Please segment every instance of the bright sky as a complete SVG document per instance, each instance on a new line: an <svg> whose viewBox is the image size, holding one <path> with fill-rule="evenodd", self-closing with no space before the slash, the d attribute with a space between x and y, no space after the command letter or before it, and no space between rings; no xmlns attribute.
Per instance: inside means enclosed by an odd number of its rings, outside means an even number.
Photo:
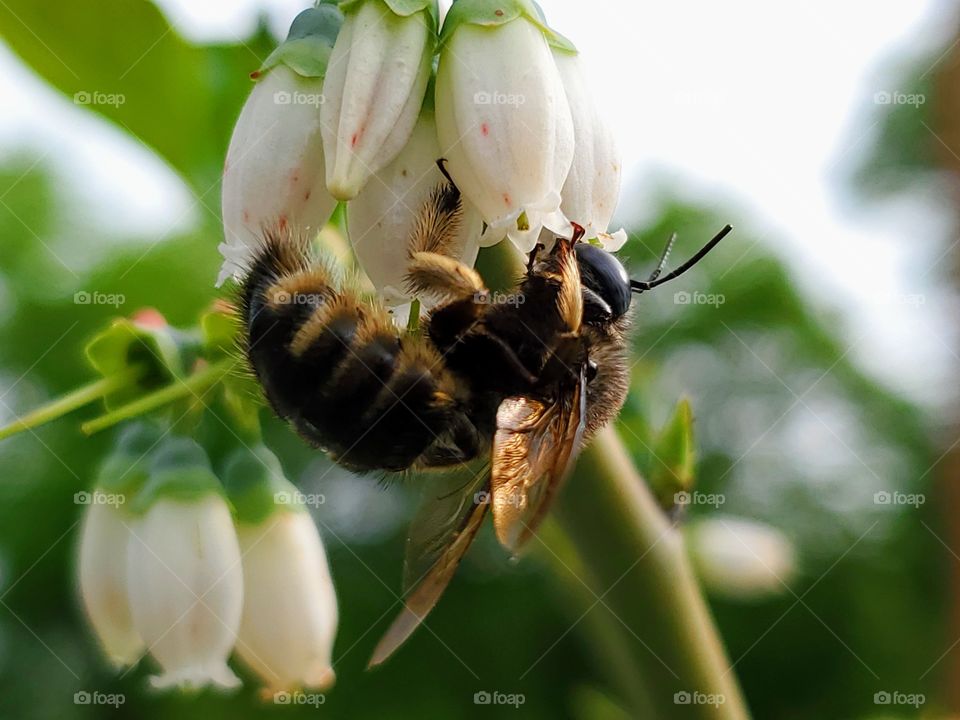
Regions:
<svg viewBox="0 0 960 720"><path fill-rule="evenodd" d="M960 344L944 334L953 300L935 291L936 265L948 223L944 210L930 192L880 207L855 204L846 177L870 142L874 93L894 90L897 65L941 45L956 21L950 4L936 0L880 3L869 0L845 0L841 3L772 4L767 0L674 0L667 2L541 0L550 23L577 43L588 67L598 103L604 106L622 146L626 176L623 197L635 205L620 207L621 224L648 215L656 181L664 179L692 199L736 208L792 267L818 305L840 309L851 344L862 337L852 352L877 374L920 399L941 403L950 365L960 363L949 348ZM186 227L191 221L187 191L163 164L109 125L45 87L7 51L0 51L0 152L8 154L26 145L56 160L65 182L94 213L124 231L166 233L173 218ZM235 39L250 34L259 11L265 11L280 35L306 0L161 0L180 32L197 41Z"/></svg>

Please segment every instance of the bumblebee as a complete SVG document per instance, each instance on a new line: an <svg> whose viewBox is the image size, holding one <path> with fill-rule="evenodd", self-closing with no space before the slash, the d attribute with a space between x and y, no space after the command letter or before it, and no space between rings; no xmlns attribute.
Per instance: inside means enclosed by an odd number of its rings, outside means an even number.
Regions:
<svg viewBox="0 0 960 720"><path fill-rule="evenodd" d="M462 217L460 192L444 171L447 180L436 187L422 207L408 246L407 286L413 296L432 300L432 309L418 330L399 330L387 310L337 278L335 270L312 256L308 240L279 227L265 233L241 285L240 304L246 356L275 414L289 422L303 438L349 470L398 472L468 467L473 479L456 487L427 491L427 504L413 521L408 544L405 607L377 648L370 664L382 662L408 637L438 600L491 508L497 539L512 552L518 552L534 534L581 446L621 410L628 388L627 342L631 297L685 273L731 230L728 225L685 265L660 278L673 240L668 244L655 271L646 281L631 280L615 256L582 240L583 230L575 224L571 238L557 238L551 250L536 247L512 296L492 295L477 272L453 258L450 250Z"/></svg>

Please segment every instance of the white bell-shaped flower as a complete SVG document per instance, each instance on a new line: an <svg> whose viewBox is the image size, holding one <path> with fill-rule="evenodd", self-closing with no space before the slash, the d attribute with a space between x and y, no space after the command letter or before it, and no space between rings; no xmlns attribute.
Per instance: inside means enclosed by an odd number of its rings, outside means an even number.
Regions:
<svg viewBox="0 0 960 720"><path fill-rule="evenodd" d="M240 548L230 512L218 480L213 476L204 452L192 440L177 438L166 441L151 462L150 479L133 504L141 515L132 526L133 536L128 546L127 561L128 590L134 626L164 672L151 680L155 688L178 687L198 688L208 685L230 688L240 683L226 663L237 637L243 601L243 585Z"/></svg>
<svg viewBox="0 0 960 720"><path fill-rule="evenodd" d="M411 300L404 286L404 277L407 270L409 243L422 208L436 187L447 182L435 162L441 157L431 102L427 102L408 142L396 159L380 171L347 206L347 226L352 247L359 263L388 307L402 306ZM478 243L483 227L483 221L477 210L461 195L463 206L457 235L448 253L471 267L474 263L479 249ZM398 313L398 320L407 320ZM426 297L421 308L426 309Z"/></svg>
<svg viewBox="0 0 960 720"><path fill-rule="evenodd" d="M496 4L475 0L458 0L449 11L443 29L436 87L436 120L441 151L448 162L448 170L463 193L479 210L489 227L482 244L493 244L507 235L523 253L533 249L543 227L567 237L572 228L561 210L561 192L574 156L574 127L565 92L551 50L551 44L573 49L568 42L546 27L534 3L529 0L511 0Z"/></svg>
<svg viewBox="0 0 960 720"><path fill-rule="evenodd" d="M317 8L305 10L294 20L287 40L274 52L256 75L259 79L243 107L232 136L225 161L222 188L222 210L225 240L219 247L225 260L218 279L218 286L231 276L239 278L243 273L266 228L290 226L305 234L317 234L330 217L337 202L326 189L324 171L325 164L321 131L321 106L324 102L323 85L328 58L342 20L341 12L334 5L324 4Z"/></svg>
<svg viewBox="0 0 960 720"><path fill-rule="evenodd" d="M620 249L627 239L627 233L622 229L608 234L608 227L619 198L622 164L615 138L598 105L594 101L578 55L564 50L554 49L554 56L565 90L573 120L575 143L574 158L562 190L561 209L568 219L584 227L587 239L598 238L605 250L612 252Z"/></svg>
<svg viewBox="0 0 960 720"><path fill-rule="evenodd" d="M145 650L144 643L134 626L128 596L127 568L126 555L131 537L130 526L132 519L118 504L99 501L110 497L102 490L98 489L82 495L90 501L84 512L80 537L78 572L80 593L86 613L108 659L114 666L121 667L135 664Z"/></svg>
<svg viewBox="0 0 960 720"><path fill-rule="evenodd" d="M271 452L262 446L251 451L244 449L229 460L224 473L224 480L237 512L237 528L243 560L244 604L236 650L237 654L266 684L266 694L305 688L326 689L335 679L331 658L338 620L337 602L323 545L316 527L293 485L284 478L280 464Z"/></svg>
<svg viewBox="0 0 960 720"><path fill-rule="evenodd" d="M418 117L429 78L436 43L437 11L436 0L402 2L395 0L354 0L341 4L346 17L330 59L324 88L325 100L321 110L323 144L326 157L326 184L333 196L342 200L353 199L374 173L392 161L406 144Z"/></svg>

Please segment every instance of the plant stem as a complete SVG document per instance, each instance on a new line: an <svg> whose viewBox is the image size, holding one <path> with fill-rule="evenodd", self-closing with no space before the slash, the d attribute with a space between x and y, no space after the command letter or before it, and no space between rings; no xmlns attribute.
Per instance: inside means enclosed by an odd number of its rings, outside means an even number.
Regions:
<svg viewBox="0 0 960 720"><path fill-rule="evenodd" d="M100 379L70 392L30 412L4 427L0 429L0 440L47 423L131 384L137 380L144 374L145 370L142 366L131 366L114 375Z"/></svg>
<svg viewBox="0 0 960 720"><path fill-rule="evenodd" d="M142 415L176 401L193 395L217 382L230 371L237 361L232 358L227 358L204 368L183 380L179 380L156 391L81 425L81 430L89 436L119 423Z"/></svg>
<svg viewBox="0 0 960 720"><path fill-rule="evenodd" d="M740 689L694 575L678 529L668 520L634 466L623 443L611 427L601 432L581 455L574 477L561 495L555 516L588 570L582 582L590 587L596 608L606 608L613 614L621 637L640 672L635 681L647 685L642 695L653 700L656 717L672 720L744 720L749 717Z"/></svg>

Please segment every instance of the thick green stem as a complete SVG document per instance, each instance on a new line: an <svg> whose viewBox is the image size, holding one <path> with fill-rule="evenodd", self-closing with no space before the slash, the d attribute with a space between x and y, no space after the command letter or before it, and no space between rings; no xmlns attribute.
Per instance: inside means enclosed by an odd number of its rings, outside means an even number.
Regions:
<svg viewBox="0 0 960 720"><path fill-rule="evenodd" d="M619 437L612 428L602 431L580 457L575 475L559 499L556 516L587 569L583 582L590 587L596 607L609 609L618 624L620 637L640 671L635 681L647 687L641 695L652 699L656 717L672 720L743 720L749 716L735 676L689 562L679 530L672 526L638 473Z"/></svg>
<svg viewBox="0 0 960 720"><path fill-rule="evenodd" d="M4 427L0 429L0 440L39 426L56 419L135 382L144 374L145 370L142 366L131 366L114 375L100 379L58 398L30 412Z"/></svg>
<svg viewBox="0 0 960 720"><path fill-rule="evenodd" d="M181 381L177 381L130 403L81 425L81 429L85 434L90 435L113 426L121 422L140 416L181 399L187 398L196 394L219 381L224 375L228 374L237 361L229 357L209 366Z"/></svg>

